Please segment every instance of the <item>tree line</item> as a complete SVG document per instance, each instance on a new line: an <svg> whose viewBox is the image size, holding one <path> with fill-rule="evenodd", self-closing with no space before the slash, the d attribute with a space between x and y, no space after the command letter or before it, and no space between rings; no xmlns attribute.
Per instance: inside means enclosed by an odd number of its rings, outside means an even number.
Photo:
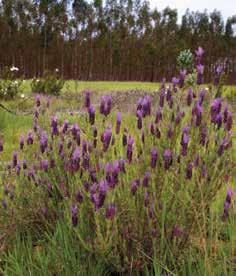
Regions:
<svg viewBox="0 0 236 276"><path fill-rule="evenodd" d="M194 51L198 46L202 46L205 50L204 62L205 66L205 82L212 78L214 68L217 63L222 63L227 71L229 82L236 81L236 38L234 34L234 28L236 24L236 16L231 17L224 21L220 12L216 10L212 12L192 12L188 8L178 24L178 11L168 7L161 11L157 9L151 9L148 1L144 0L44 0L0 0L0 71L6 66L14 65L20 68L19 74L23 74L25 78L31 78L35 76L40 76L47 70L59 69L59 73L66 79L99 80L125 80L160 81L164 76L168 79L177 74L176 59L180 51L184 49L190 49Z"/></svg>

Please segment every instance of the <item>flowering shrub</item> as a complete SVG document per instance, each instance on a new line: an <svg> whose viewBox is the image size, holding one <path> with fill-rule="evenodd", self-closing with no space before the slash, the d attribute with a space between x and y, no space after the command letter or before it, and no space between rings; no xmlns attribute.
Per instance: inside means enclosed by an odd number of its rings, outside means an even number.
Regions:
<svg viewBox="0 0 236 276"><path fill-rule="evenodd" d="M209 212L217 195L226 185L231 173L232 165L230 150L232 143L232 114L221 98L214 99L214 95L205 89L194 91L190 88L186 91L177 90L177 81L173 78L173 84L170 88L163 83L160 90L158 102L153 102L152 97L147 95L137 101L136 114L130 115L112 112L112 97L103 95L98 111L92 104L89 91L85 95L85 113L78 118L63 119L53 115L48 122L39 113L44 100L37 95L35 105L34 128L19 139L19 149L13 152L12 159L5 171L5 183L1 212L5 212L6 221L16 219L22 209L28 210L28 217L24 218L42 228L61 220L73 233L74 240L79 242L81 251L88 255L94 254L97 258L112 266L113 270L126 273L133 268L140 272L156 258L169 267L174 267L176 262L180 265L196 238L207 238ZM222 211L222 217L224 221L229 217L233 193L229 188ZM0 142L0 152L4 145Z"/></svg>
<svg viewBox="0 0 236 276"><path fill-rule="evenodd" d="M18 95L21 91L20 87L21 87L22 82L20 79L16 79L16 74L19 70L18 68L13 66L14 67L4 69L1 75L0 82L0 99L4 99L9 100L7 99L12 99Z"/></svg>
<svg viewBox="0 0 236 276"><path fill-rule="evenodd" d="M43 94L47 94L57 96L59 95L64 85L65 81L60 78L59 77L57 73L59 72L57 71L54 73L46 72L43 77L44 78L34 78L31 83L31 89L33 93Z"/></svg>

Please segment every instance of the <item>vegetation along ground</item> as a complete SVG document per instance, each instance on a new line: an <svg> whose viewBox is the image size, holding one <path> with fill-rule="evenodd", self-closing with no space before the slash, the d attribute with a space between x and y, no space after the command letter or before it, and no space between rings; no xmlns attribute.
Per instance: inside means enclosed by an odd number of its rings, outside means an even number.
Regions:
<svg viewBox="0 0 236 276"><path fill-rule="evenodd" d="M129 82L91 82L65 81L56 72L47 72L43 76L29 80L19 79L17 67L6 68L5 77L0 79L0 258L0 273L6 275L234 275L236 271L235 190L235 106L236 87L225 85L227 75L221 63L215 67L213 82L204 83L204 50L200 46L193 55L190 50L183 50L177 59L180 69L177 77L157 83Z"/></svg>

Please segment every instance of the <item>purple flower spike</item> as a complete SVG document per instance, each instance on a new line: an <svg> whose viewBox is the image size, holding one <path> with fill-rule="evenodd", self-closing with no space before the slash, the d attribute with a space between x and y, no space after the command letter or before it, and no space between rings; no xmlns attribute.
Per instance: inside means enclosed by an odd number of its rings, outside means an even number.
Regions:
<svg viewBox="0 0 236 276"><path fill-rule="evenodd" d="M27 143L28 145L32 145L34 140L33 136L33 132L31 130L28 132Z"/></svg>
<svg viewBox="0 0 236 276"><path fill-rule="evenodd" d="M72 126L71 131L72 135L74 138L75 140L77 136L77 135L80 130L79 131L79 127L76 123Z"/></svg>
<svg viewBox="0 0 236 276"><path fill-rule="evenodd" d="M145 192L144 200L144 204L146 208L148 206L150 201L150 197L148 192Z"/></svg>
<svg viewBox="0 0 236 276"><path fill-rule="evenodd" d="M37 107L39 107L41 103L40 100L40 96L38 94L35 98L35 102Z"/></svg>
<svg viewBox="0 0 236 276"><path fill-rule="evenodd" d="M112 129L109 127L108 129L107 127L102 135L101 140L103 144L103 150L104 152L108 150L111 140L112 134Z"/></svg>
<svg viewBox="0 0 236 276"><path fill-rule="evenodd" d="M137 110L136 114L137 116L137 127L138 129L142 129L142 120L143 114L141 110Z"/></svg>
<svg viewBox="0 0 236 276"><path fill-rule="evenodd" d="M172 80L173 85L177 85L179 83L179 79L175 77L173 77Z"/></svg>
<svg viewBox="0 0 236 276"><path fill-rule="evenodd" d="M234 194L234 193L233 189L229 187L227 190L226 197L224 204L224 209L222 218L224 222L229 216L229 210L232 202L232 198Z"/></svg>
<svg viewBox="0 0 236 276"><path fill-rule="evenodd" d="M169 169L172 164L173 160L172 151L170 149L166 149L164 152L163 156L164 160L164 167L167 171Z"/></svg>
<svg viewBox="0 0 236 276"><path fill-rule="evenodd" d="M187 125L183 130L181 142L182 149L181 152L182 155L185 156L187 155L187 151L188 145L190 139L189 134L189 129Z"/></svg>
<svg viewBox="0 0 236 276"><path fill-rule="evenodd" d="M222 114L220 113L218 113L215 118L215 124L216 124L218 129L220 129L220 128L222 125Z"/></svg>
<svg viewBox="0 0 236 276"><path fill-rule="evenodd" d="M134 139L130 136L129 137L127 147L127 158L130 164L132 162L133 150Z"/></svg>
<svg viewBox="0 0 236 276"><path fill-rule="evenodd" d="M216 119L216 116L220 113L222 104L222 99L220 98L216 98L211 104L211 122L215 123Z"/></svg>
<svg viewBox="0 0 236 276"><path fill-rule="evenodd" d="M44 153L48 146L48 137L46 132L44 132L41 134L40 141L40 149L42 153Z"/></svg>
<svg viewBox="0 0 236 276"><path fill-rule="evenodd" d="M124 147L127 145L127 135L126 131L124 131L122 139L122 143Z"/></svg>
<svg viewBox="0 0 236 276"><path fill-rule="evenodd" d="M207 128L205 127L204 126L201 130L200 143L203 147L204 146L206 142L207 134Z"/></svg>
<svg viewBox="0 0 236 276"><path fill-rule="evenodd" d="M169 125L168 128L167 132L167 136L170 140L172 138L174 133L172 125Z"/></svg>
<svg viewBox="0 0 236 276"><path fill-rule="evenodd" d="M76 162L80 160L81 154L80 148L78 146L73 153L72 156L72 161L76 161Z"/></svg>
<svg viewBox="0 0 236 276"><path fill-rule="evenodd" d="M165 94L165 90L162 90L160 94L159 105L160 107L164 107Z"/></svg>
<svg viewBox="0 0 236 276"><path fill-rule="evenodd" d="M180 237L181 236L183 232L179 226L177 225L176 224L173 228L173 236L176 237Z"/></svg>
<svg viewBox="0 0 236 276"><path fill-rule="evenodd" d="M27 169L27 161L25 160L23 160L23 164L22 165L24 170Z"/></svg>
<svg viewBox="0 0 236 276"><path fill-rule="evenodd" d="M192 162L189 162L186 169L186 179L191 179L192 178L192 174L193 164Z"/></svg>
<svg viewBox="0 0 236 276"><path fill-rule="evenodd" d="M199 85L203 83L203 78L204 66L202 64L198 64L197 67L197 84Z"/></svg>
<svg viewBox="0 0 236 276"><path fill-rule="evenodd" d="M155 135L155 128L153 123L151 123L150 126L150 131L152 135Z"/></svg>
<svg viewBox="0 0 236 276"><path fill-rule="evenodd" d="M223 139L220 144L217 152L220 157L224 152L224 151L230 147L231 145L232 147L232 141L230 139L224 138Z"/></svg>
<svg viewBox="0 0 236 276"><path fill-rule="evenodd" d="M179 85L181 89L184 85L185 78L187 74L187 73L186 69L182 69L184 70L180 70Z"/></svg>
<svg viewBox="0 0 236 276"><path fill-rule="evenodd" d="M94 125L95 121L95 109L93 105L90 105L88 108L89 117L89 121L91 125Z"/></svg>
<svg viewBox="0 0 236 276"><path fill-rule="evenodd" d="M202 106L202 104L204 100L206 93L206 89L202 89L199 94L199 101L198 101L201 106Z"/></svg>
<svg viewBox="0 0 236 276"><path fill-rule="evenodd" d="M233 121L233 117L231 112L228 112L228 114L225 124L225 128L228 132L229 131L232 129Z"/></svg>
<svg viewBox="0 0 236 276"><path fill-rule="evenodd" d="M121 113L119 112L117 112L116 117L116 134L119 134L120 133L121 119Z"/></svg>
<svg viewBox="0 0 236 276"><path fill-rule="evenodd" d="M188 89L187 100L187 105L190 106L192 102L193 98L193 92L192 88L190 88Z"/></svg>
<svg viewBox="0 0 236 276"><path fill-rule="evenodd" d="M76 205L72 205L71 208L71 212L72 224L75 228L77 226L78 222L78 210Z"/></svg>
<svg viewBox="0 0 236 276"><path fill-rule="evenodd" d="M49 164L48 160L41 160L40 165L41 169L45 171L48 171L49 165Z"/></svg>
<svg viewBox="0 0 236 276"><path fill-rule="evenodd" d="M110 114L112 105L112 100L111 96L105 95L107 96L103 96L101 99L100 108L100 113L104 115L104 116L108 116Z"/></svg>
<svg viewBox="0 0 236 276"><path fill-rule="evenodd" d="M144 187L148 187L151 174L149 172L145 172L143 180L143 185Z"/></svg>
<svg viewBox="0 0 236 276"><path fill-rule="evenodd" d="M13 153L12 163L13 167L16 167L17 165L17 153L15 150Z"/></svg>
<svg viewBox="0 0 236 276"><path fill-rule="evenodd" d="M152 149L151 152L151 167L153 168L157 167L156 166L157 161L158 153L156 149Z"/></svg>
<svg viewBox="0 0 236 276"><path fill-rule="evenodd" d="M67 131L69 127L69 121L67 120L65 120L62 127L62 132L64 135Z"/></svg>
<svg viewBox="0 0 236 276"><path fill-rule="evenodd" d="M83 195L82 195L80 190L78 190L76 194L76 200L78 203L82 203L83 201Z"/></svg>
<svg viewBox="0 0 236 276"><path fill-rule="evenodd" d="M52 135L55 136L59 134L58 128L58 124L57 117L56 116L52 116L51 121Z"/></svg>
<svg viewBox="0 0 236 276"><path fill-rule="evenodd" d="M160 107L159 106L156 112L156 116L155 121L156 124L160 122L162 119L162 112Z"/></svg>
<svg viewBox="0 0 236 276"><path fill-rule="evenodd" d="M90 99L91 93L88 89L86 92L85 90L85 107L88 108L90 107L91 101Z"/></svg>
<svg viewBox="0 0 236 276"><path fill-rule="evenodd" d="M24 146L24 137L22 134L20 137L20 143L19 141L20 147L20 149L23 150Z"/></svg>
<svg viewBox="0 0 236 276"><path fill-rule="evenodd" d="M116 208L114 204L112 203L111 203L107 206L106 211L106 219L110 219L110 220L114 219L116 212Z"/></svg>
<svg viewBox="0 0 236 276"><path fill-rule="evenodd" d="M134 180L131 184L131 194L134 195L136 194L137 189L139 185L139 180Z"/></svg>
<svg viewBox="0 0 236 276"><path fill-rule="evenodd" d="M196 56L200 58L204 55L204 51L205 52L201 46L199 46L197 50L195 52Z"/></svg>
<svg viewBox="0 0 236 276"><path fill-rule="evenodd" d="M202 108L199 103L197 103L195 109L196 120L195 122L196 126L200 126L201 125L202 117Z"/></svg>

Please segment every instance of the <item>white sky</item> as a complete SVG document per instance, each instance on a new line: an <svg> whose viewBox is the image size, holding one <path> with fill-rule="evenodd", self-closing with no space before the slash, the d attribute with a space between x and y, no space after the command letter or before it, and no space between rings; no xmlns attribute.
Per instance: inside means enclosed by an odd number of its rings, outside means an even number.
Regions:
<svg viewBox="0 0 236 276"><path fill-rule="evenodd" d="M159 11L160 10L161 10L168 6L171 8L176 8L178 11L178 17L179 15L178 21L180 22L182 16L185 12L188 7L191 11L196 11L198 10L202 12L206 9L210 12L216 9L220 11L224 18L224 20L233 15L236 15L236 0L149 0L152 8L157 7Z"/></svg>

